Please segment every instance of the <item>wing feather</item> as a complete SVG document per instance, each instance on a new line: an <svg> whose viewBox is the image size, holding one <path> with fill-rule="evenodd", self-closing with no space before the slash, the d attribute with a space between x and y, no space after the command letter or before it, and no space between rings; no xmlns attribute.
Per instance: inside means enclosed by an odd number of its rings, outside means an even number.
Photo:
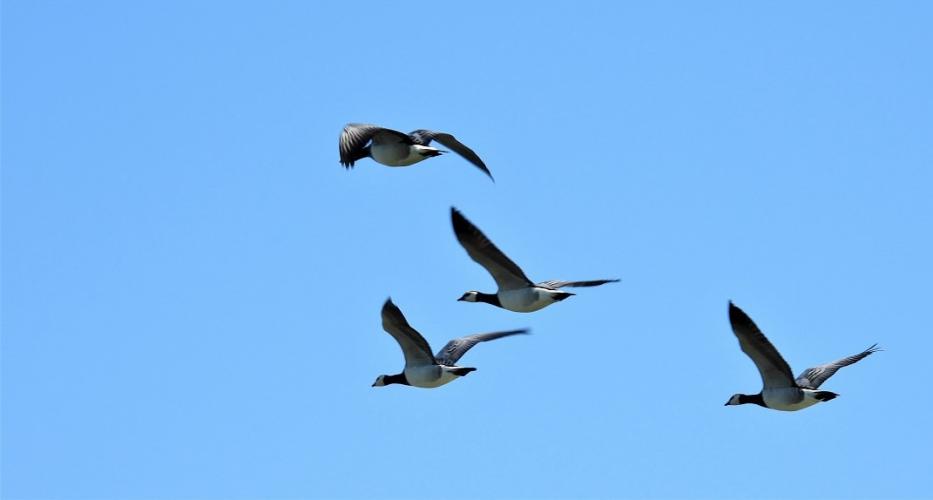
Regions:
<svg viewBox="0 0 933 500"><path fill-rule="evenodd" d="M423 129L413 131L409 134L415 143L427 146L434 140L446 147L452 150L481 170L494 181L493 176L480 157L470 148L463 144L452 135L448 133L434 131Z"/></svg>
<svg viewBox="0 0 933 500"><path fill-rule="evenodd" d="M406 367L437 364L431 352L430 346L421 334L411 327L398 307L388 298L382 309L382 317L383 327L398 343L403 351Z"/></svg>
<svg viewBox="0 0 933 500"><path fill-rule="evenodd" d="M551 289L557 289L565 287L592 287L620 281L619 279L602 279L598 280L578 281L569 281L551 280L535 284L539 287Z"/></svg>
<svg viewBox="0 0 933 500"><path fill-rule="evenodd" d="M752 359L759 371L765 388L779 388L796 387L792 372L788 364L773 345L764 335L747 314L729 301L729 318L732 329L739 341L742 351Z"/></svg>
<svg viewBox="0 0 933 500"><path fill-rule="evenodd" d="M472 259L483 267L491 274L500 290L509 290L522 288L534 285L521 269L500 250L475 226L456 209L452 207L451 212L452 224L457 238Z"/></svg>
<svg viewBox="0 0 933 500"><path fill-rule="evenodd" d="M384 128L369 124L350 123L345 126L342 132L339 140L340 162L344 167L348 169L354 166L355 162L367 156L365 148L375 134Z"/></svg>
<svg viewBox="0 0 933 500"><path fill-rule="evenodd" d="M818 389L822 383L835 374L841 368L855 363L863 359L873 353L882 350L874 344L860 353L846 357L836 361L807 369L795 381L800 387L812 389Z"/></svg>
<svg viewBox="0 0 933 500"><path fill-rule="evenodd" d="M447 366L454 366L457 361L469 350L478 343L489 341L509 336L521 334L528 334L528 329L513 330L485 333L471 335L451 340L434 356L439 364Z"/></svg>
<svg viewBox="0 0 933 500"><path fill-rule="evenodd" d="M340 163L348 169L354 166L355 162L370 155L366 147L372 140L379 143L388 142L399 142L413 144L413 138L401 132L370 124L349 123L344 127L339 140Z"/></svg>

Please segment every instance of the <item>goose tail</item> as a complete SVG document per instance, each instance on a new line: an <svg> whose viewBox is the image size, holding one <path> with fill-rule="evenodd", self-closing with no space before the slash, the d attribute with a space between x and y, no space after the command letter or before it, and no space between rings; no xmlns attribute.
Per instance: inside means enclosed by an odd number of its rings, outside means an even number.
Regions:
<svg viewBox="0 0 933 500"><path fill-rule="evenodd" d="M815 399L822 402L826 402L836 398L839 394L828 391L817 391L814 395Z"/></svg>
<svg viewBox="0 0 933 500"><path fill-rule="evenodd" d="M464 376L471 372L476 370L476 368L470 367L457 367L449 370L452 374L459 376Z"/></svg>

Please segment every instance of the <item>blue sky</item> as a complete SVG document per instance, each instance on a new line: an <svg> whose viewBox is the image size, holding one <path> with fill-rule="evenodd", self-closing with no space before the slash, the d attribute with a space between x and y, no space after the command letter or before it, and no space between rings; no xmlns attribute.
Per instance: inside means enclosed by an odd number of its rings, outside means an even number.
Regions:
<svg viewBox="0 0 933 500"><path fill-rule="evenodd" d="M431 4L387 2L80 2L6 1L2 13L2 492L4 498L115 498L916 497L932 495L929 378L933 188L932 6L925 2L717 3ZM841 371L823 386L841 397L797 414L722 405L735 392L756 393L761 381L729 330L725 306L730 298L751 315L797 371L881 344L885 351ZM455 301L465 289L494 290L493 280L458 246L448 222L450 205L457 206L535 279L622 278L531 315ZM443 388L369 387L377 375L402 369L401 351L382 329L378 310L389 295L435 348L464 333L529 326L534 334L476 346L461 361L479 370ZM454 154L398 170L363 161L349 173L338 165L337 135L351 121L450 131L484 157L496 184Z"/></svg>

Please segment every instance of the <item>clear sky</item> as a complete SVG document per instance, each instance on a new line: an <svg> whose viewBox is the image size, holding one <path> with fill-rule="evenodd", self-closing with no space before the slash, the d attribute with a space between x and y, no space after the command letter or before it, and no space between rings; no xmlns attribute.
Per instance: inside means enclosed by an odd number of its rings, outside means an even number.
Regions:
<svg viewBox="0 0 933 500"><path fill-rule="evenodd" d="M103 498L928 497L933 495L930 377L933 231L933 5L928 2L574 2L561 5L497 2L57 2L3 1L2 22L2 497L7 498ZM796 414L723 405L734 392L758 392L761 379L729 329L726 308L730 298L751 315L798 372L880 343L885 350L841 371L822 387L842 396ZM530 315L455 301L466 290L494 291L494 281L459 247L450 228L449 206L457 206L535 280L622 278ZM369 386L378 374L398 372L404 363L398 346L381 328L379 309L389 295L436 349L453 336L529 326L534 334L478 345L460 361L479 370L438 390ZM483 156L497 183L454 154L395 170L364 159L350 172L338 165L337 138L344 123L359 121L410 131L421 127L451 132Z"/></svg>

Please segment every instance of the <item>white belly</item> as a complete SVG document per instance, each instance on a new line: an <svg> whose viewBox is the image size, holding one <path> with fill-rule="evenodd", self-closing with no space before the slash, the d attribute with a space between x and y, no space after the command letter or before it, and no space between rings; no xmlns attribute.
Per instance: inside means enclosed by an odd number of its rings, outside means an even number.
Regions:
<svg viewBox="0 0 933 500"><path fill-rule="evenodd" d="M425 147L416 145L412 146L401 143L391 143L387 144L373 144L371 147L371 154L373 159L379 163L389 166L393 166L398 167L411 165L425 159L426 157L418 153L418 148Z"/></svg>
<svg viewBox="0 0 933 500"><path fill-rule="evenodd" d="M783 411L795 411L806 408L820 402L813 395L814 391L803 389L803 400L800 399L800 389L792 388L783 388L781 389L766 389L762 391L762 398L767 406L770 408Z"/></svg>
<svg viewBox="0 0 933 500"><path fill-rule="evenodd" d="M424 388L433 388L441 386L455 380L458 376L438 365L426 365L428 366L406 367L404 371L405 377L412 386Z"/></svg>
<svg viewBox="0 0 933 500"><path fill-rule="evenodd" d="M555 302L551 293L547 290L536 288L521 288L523 289L502 291L497 293L501 305L505 309L516 312L531 312L539 310Z"/></svg>

